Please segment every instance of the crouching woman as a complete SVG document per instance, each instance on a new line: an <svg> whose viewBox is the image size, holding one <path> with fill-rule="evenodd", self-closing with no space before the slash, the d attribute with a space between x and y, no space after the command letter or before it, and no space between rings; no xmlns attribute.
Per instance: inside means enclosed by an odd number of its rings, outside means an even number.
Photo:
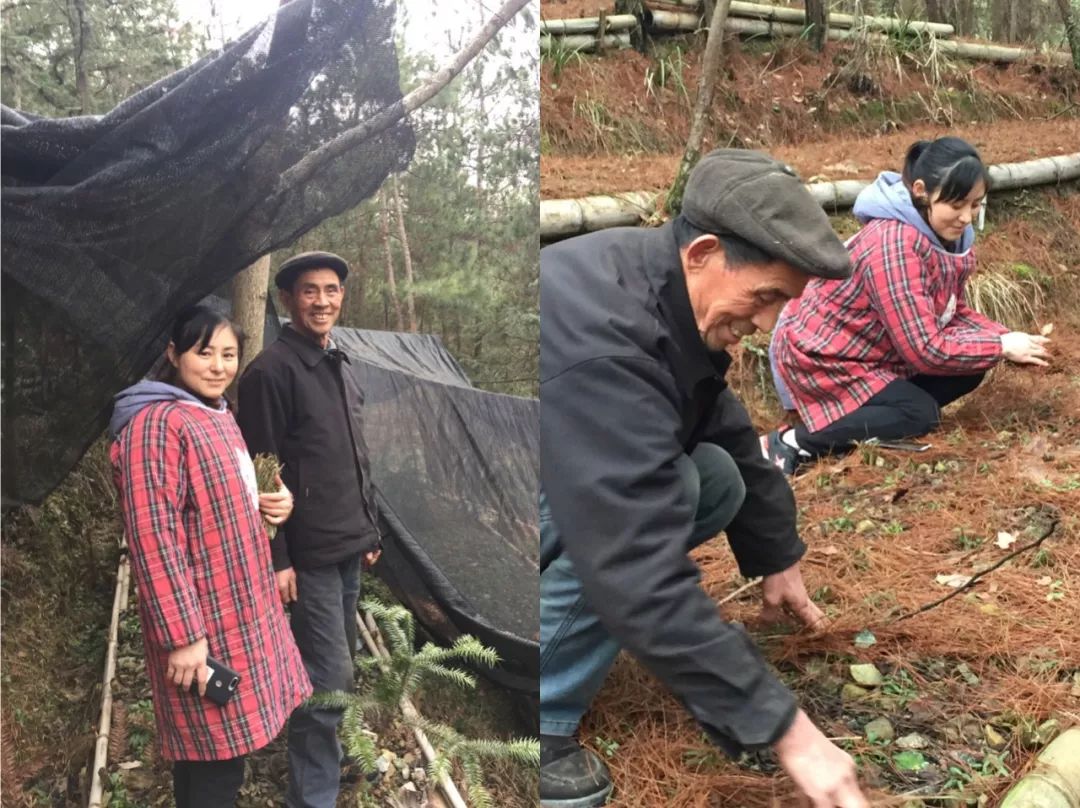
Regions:
<svg viewBox="0 0 1080 808"><path fill-rule="evenodd" d="M903 173L885 172L857 198L853 212L864 226L848 243L854 274L845 281L813 280L800 298L787 305L776 327L770 352L774 374L784 407L797 409L804 425L770 433L762 439L765 455L788 474L804 459L847 451L855 442L869 439L892 440L920 436L938 427L941 408L976 389L989 369L1004 359L1023 364L1047 365L1047 338L1013 331L973 310L965 300L965 286L975 266L973 221L977 218L988 188L988 173L974 147L957 137L914 143L907 153Z"/></svg>
<svg viewBox="0 0 1080 808"><path fill-rule="evenodd" d="M254 466L223 394L237 373L242 346L238 329L211 309L199 305L182 313L174 324L161 380L140 382L117 395L110 431L115 437L111 450L135 580L158 738L163 757L174 761L174 791L177 808L212 808L233 806L244 778L244 756L268 744L282 728L291 711L312 693L276 590L268 538L260 514L260 506L273 524L283 521L292 509L288 492L258 496ZM204 696L209 673L208 656L236 671L241 679L231 699L222 707Z"/></svg>

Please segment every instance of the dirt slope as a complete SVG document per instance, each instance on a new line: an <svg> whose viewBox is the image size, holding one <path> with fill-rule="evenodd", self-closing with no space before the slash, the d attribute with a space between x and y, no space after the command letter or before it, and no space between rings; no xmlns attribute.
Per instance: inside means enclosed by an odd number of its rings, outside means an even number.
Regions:
<svg viewBox="0 0 1080 808"><path fill-rule="evenodd" d="M975 144L986 161L992 163L1016 162L1080 150L1080 119L1059 118L1054 120L1004 121L993 124L973 124L950 127L930 124L914 125L895 132L870 136L832 135L821 140L793 145L777 145L766 150L792 165L805 180L871 179L881 170L898 170L911 143L920 139L931 139L948 134L962 137ZM549 199L666 188L674 177L682 154L639 153L622 155L599 155L588 157L572 155L541 155L542 198Z"/></svg>

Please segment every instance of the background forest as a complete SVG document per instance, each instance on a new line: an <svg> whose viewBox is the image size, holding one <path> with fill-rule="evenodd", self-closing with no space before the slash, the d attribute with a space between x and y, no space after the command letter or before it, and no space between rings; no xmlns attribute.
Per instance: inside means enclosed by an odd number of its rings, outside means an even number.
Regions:
<svg viewBox="0 0 1080 808"><path fill-rule="evenodd" d="M535 395L538 354L537 274L538 152L537 58L533 48L515 46L516 31L504 31L448 88L412 116L418 145L410 170L390 180L376 197L307 233L293 250L321 249L340 253L353 265L341 324L355 327L439 334L479 388L520 395ZM191 16L174 0L4 0L2 12L2 97L6 105L49 117L104 113L135 91L212 51L230 34L223 19L227 11L210 6L209 17ZM481 3L442 4L399 3L399 51L403 91L408 92L435 69L439 50L456 49L486 13ZM345 52L294 112L304 125L346 130L356 112L332 104L352 82L364 81ZM439 32L444 41L434 41L420 17L451 12L461 23L460 33Z"/></svg>

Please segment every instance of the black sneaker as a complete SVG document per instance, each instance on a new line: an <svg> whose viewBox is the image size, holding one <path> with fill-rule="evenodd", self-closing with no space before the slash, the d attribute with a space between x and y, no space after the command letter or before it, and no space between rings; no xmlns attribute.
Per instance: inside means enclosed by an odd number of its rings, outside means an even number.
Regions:
<svg viewBox="0 0 1080 808"><path fill-rule="evenodd" d="M788 429L772 431L760 437L761 446L764 457L788 476L793 476L803 458L798 450L783 442L782 436Z"/></svg>
<svg viewBox="0 0 1080 808"><path fill-rule="evenodd" d="M541 735L541 761L539 791L541 808L599 808L606 805L612 786L607 767L596 754L580 746L571 738Z"/></svg>

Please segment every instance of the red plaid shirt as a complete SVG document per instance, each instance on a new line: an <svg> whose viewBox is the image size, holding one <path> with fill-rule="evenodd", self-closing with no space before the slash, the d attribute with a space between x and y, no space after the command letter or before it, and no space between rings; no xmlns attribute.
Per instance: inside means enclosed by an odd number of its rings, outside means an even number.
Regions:
<svg viewBox="0 0 1080 808"><path fill-rule="evenodd" d="M858 408L892 381L917 375L961 375L984 371L1002 359L1000 336L1009 329L972 310L964 300L964 286L976 263L971 251L955 255L939 248L913 226L894 220L879 219L869 222L848 244L854 269L852 277L844 281L812 280L801 297L786 306L775 333L777 369L809 431L818 431Z"/></svg>
<svg viewBox="0 0 1080 808"><path fill-rule="evenodd" d="M175 760L221 760L252 752L272 741L291 713L312 691L280 602L271 565L269 542L259 512L254 468L232 414L190 403L173 401L149 405L136 415L112 446L112 458L121 495L134 579L139 591L139 609L159 740L164 758ZM242 678L236 694L224 708L180 689L166 680L168 652L207 637L210 655L237 671Z"/></svg>

